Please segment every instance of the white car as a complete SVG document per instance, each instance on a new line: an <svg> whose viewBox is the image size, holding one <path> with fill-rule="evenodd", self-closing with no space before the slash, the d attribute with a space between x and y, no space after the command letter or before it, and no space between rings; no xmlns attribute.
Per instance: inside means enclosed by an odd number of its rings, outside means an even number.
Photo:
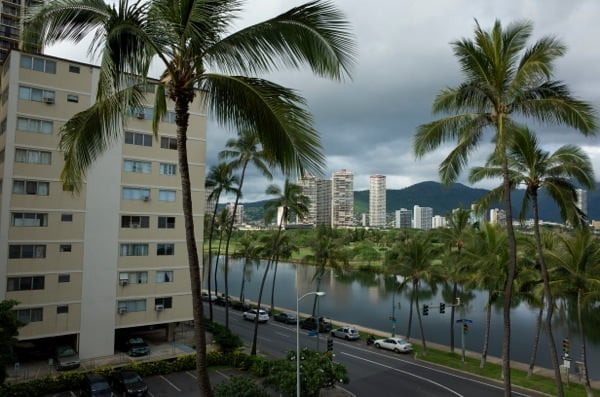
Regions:
<svg viewBox="0 0 600 397"><path fill-rule="evenodd" d="M331 332L331 336L342 338L348 340L356 340L360 339L360 335L358 331L353 327L349 326L345 326L332 330Z"/></svg>
<svg viewBox="0 0 600 397"><path fill-rule="evenodd" d="M253 309L252 309L243 313L243 318L246 320L254 321L256 317L257 313L257 310ZM266 322L269 320L269 316L267 312L266 311L261 309L258 312L258 322Z"/></svg>
<svg viewBox="0 0 600 397"><path fill-rule="evenodd" d="M411 352L413 348L412 344L406 340L401 338L387 338L383 339L379 339L374 341L375 348L381 348L393 351L397 353L406 353Z"/></svg>

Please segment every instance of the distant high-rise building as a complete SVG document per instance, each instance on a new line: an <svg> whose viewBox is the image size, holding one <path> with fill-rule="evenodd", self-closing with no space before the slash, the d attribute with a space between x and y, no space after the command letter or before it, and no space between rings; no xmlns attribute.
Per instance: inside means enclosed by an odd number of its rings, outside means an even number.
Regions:
<svg viewBox="0 0 600 397"><path fill-rule="evenodd" d="M300 219L297 215L296 219L296 223L302 224L315 225L317 224L318 200L317 195L317 177L307 174L298 179L297 183L302 189L302 194L307 197L309 201L308 206L308 211L305 215L303 219Z"/></svg>
<svg viewBox="0 0 600 397"><path fill-rule="evenodd" d="M588 209L587 208L587 191L583 189L576 189L577 197L577 202L576 204L579 209L587 216Z"/></svg>
<svg viewBox="0 0 600 397"><path fill-rule="evenodd" d="M484 213L481 213L477 211L477 205L473 203L471 206L471 210L470 212L469 219L470 223L474 224L477 223L482 224L485 220L485 218Z"/></svg>
<svg viewBox="0 0 600 397"><path fill-rule="evenodd" d="M506 225L506 214L505 210L496 208L492 209L491 208L489 214L490 216L490 222L491 224L495 224Z"/></svg>
<svg viewBox="0 0 600 397"><path fill-rule="evenodd" d="M210 196L213 190L207 189L205 191L205 213L206 213L210 214L211 218L214 212L214 208L216 203L216 197L211 198Z"/></svg>
<svg viewBox="0 0 600 397"><path fill-rule="evenodd" d="M409 210L404 208L399 209L401 210L396 210L395 213L395 227L398 228L408 229L412 228L412 211Z"/></svg>
<svg viewBox="0 0 600 397"><path fill-rule="evenodd" d="M237 209L235 212L234 226L238 226L243 224L244 206L240 204L237 205ZM230 217L234 212L235 203L234 202L230 202L227 206L228 212Z"/></svg>
<svg viewBox="0 0 600 397"><path fill-rule="evenodd" d="M432 216L433 212L431 207L422 207L415 205L413 210L414 218L414 228L419 229L428 230L432 228Z"/></svg>
<svg viewBox="0 0 600 397"><path fill-rule="evenodd" d="M447 222L445 217L438 215L432 217L432 227L433 229L440 228L444 228L447 226Z"/></svg>
<svg viewBox="0 0 600 397"><path fill-rule="evenodd" d="M332 178L332 227L351 227L354 223L354 202L353 179L353 175L350 171L343 169L333 173Z"/></svg>
<svg viewBox="0 0 600 397"><path fill-rule="evenodd" d="M369 201L369 225L372 227L385 227L386 223L386 177L383 175L372 175L370 178Z"/></svg>
<svg viewBox="0 0 600 397"><path fill-rule="evenodd" d="M317 203L316 226L331 226L332 224L331 218L332 214L332 181L330 180L317 179L316 182L317 197L316 199Z"/></svg>
<svg viewBox="0 0 600 397"><path fill-rule="evenodd" d="M368 227L369 225L369 214L362 212L364 213L360 214L360 225L363 227Z"/></svg>

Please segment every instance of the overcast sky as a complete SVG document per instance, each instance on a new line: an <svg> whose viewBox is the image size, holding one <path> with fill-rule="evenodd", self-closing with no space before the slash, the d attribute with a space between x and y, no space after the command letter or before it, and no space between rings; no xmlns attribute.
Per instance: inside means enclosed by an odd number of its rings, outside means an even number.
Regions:
<svg viewBox="0 0 600 397"><path fill-rule="evenodd" d="M600 14L600 0L577 0L570 2L562 0L412 0L335 0L352 24L358 45L357 63L353 71L353 79L344 83L332 82L315 77L306 71L287 71L264 77L297 89L306 97L322 140L327 161L325 175L328 179L333 171L344 168L354 172L354 190L368 189L368 176L376 173L387 175L387 189L398 189L426 180L438 180L437 168L448 149L444 148L416 161L411 151L412 137L417 126L433 119L430 106L438 91L447 86L453 86L462 80L458 64L451 51L450 42L465 37L471 38L475 19L487 30L497 18L505 25L515 20L528 19L534 22L534 39L547 35L555 35L567 45L569 51L557 64L555 78L566 82L577 96L592 103L596 109L600 109L600 51L596 43L600 33L597 19ZM600 138L584 138L572 130L553 126L531 125L547 149L552 150L563 144L574 143L582 145L592 158L596 174L600 175ZM295 0L249 0L236 25L242 27L269 18L304 2ZM209 121L208 128L207 168L217 163L216 154L222 149L226 140L234 136L233 132L224 130ZM244 187L244 201L253 201L264 198L264 191L269 182L252 172ZM50 54L89 62L84 46L74 49L72 45L61 45L47 50ZM487 140L472 157L470 165L480 164L489 154L490 149ZM459 181L466 183L464 174ZM489 183L478 186L490 187Z"/></svg>

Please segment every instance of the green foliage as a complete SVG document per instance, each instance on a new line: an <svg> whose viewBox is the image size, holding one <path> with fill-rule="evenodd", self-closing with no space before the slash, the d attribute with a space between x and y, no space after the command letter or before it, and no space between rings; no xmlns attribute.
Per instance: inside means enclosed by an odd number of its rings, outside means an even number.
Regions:
<svg viewBox="0 0 600 397"><path fill-rule="evenodd" d="M222 351L226 353L233 351L242 346L243 346L243 342L241 338L237 335L233 333L225 327L217 323L213 322L209 320L205 320L207 329L212 333L215 341Z"/></svg>
<svg viewBox="0 0 600 397"><path fill-rule="evenodd" d="M245 376L235 376L218 385L214 389L214 397L268 397L269 395L264 388L256 384L256 383L252 378Z"/></svg>
<svg viewBox="0 0 600 397"><path fill-rule="evenodd" d="M18 321L11 309L19 303L13 300L3 300L0 304L0 384L4 383L7 376L6 367L15 360L14 347L17 342L18 329L24 325Z"/></svg>

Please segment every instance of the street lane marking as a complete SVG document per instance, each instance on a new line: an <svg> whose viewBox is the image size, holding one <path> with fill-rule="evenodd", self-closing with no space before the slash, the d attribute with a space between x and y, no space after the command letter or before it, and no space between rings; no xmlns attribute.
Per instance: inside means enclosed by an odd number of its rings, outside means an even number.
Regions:
<svg viewBox="0 0 600 397"><path fill-rule="evenodd" d="M155 397L153 393L149 391L148 390L148 395L151 397Z"/></svg>
<svg viewBox="0 0 600 397"><path fill-rule="evenodd" d="M187 374L191 377L195 379L197 379L197 376L196 376L190 372L188 371L186 371L186 375Z"/></svg>
<svg viewBox="0 0 600 397"><path fill-rule="evenodd" d="M372 364L376 365L402 373L406 375L414 377L426 382L433 384L441 388L446 390L455 395L460 397L464 397L463 395L448 387L439 383L421 376L402 370L383 364L354 355L348 353L342 352L341 354L371 363Z"/></svg>
<svg viewBox="0 0 600 397"><path fill-rule="evenodd" d="M183 391L174 384L162 375L158 376L162 379L177 391L180 392L182 392Z"/></svg>
<svg viewBox="0 0 600 397"><path fill-rule="evenodd" d="M277 331L274 331L275 334L282 336L286 338L290 338L290 335L285 334Z"/></svg>
<svg viewBox="0 0 600 397"><path fill-rule="evenodd" d="M227 379L231 378L227 375L223 373L218 370L215 370L216 373L222 376Z"/></svg>

